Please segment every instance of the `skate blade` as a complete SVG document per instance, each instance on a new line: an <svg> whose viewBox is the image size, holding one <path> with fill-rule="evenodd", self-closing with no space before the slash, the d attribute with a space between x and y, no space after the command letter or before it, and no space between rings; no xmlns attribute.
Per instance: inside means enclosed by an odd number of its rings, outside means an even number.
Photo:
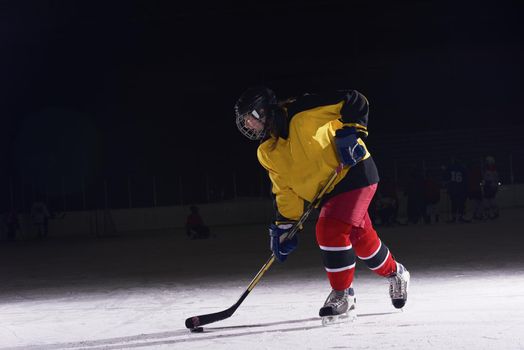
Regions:
<svg viewBox="0 0 524 350"><path fill-rule="evenodd" d="M341 315L326 316L322 317L322 325L325 326L342 323L355 321L357 317L355 310L351 310L346 313Z"/></svg>

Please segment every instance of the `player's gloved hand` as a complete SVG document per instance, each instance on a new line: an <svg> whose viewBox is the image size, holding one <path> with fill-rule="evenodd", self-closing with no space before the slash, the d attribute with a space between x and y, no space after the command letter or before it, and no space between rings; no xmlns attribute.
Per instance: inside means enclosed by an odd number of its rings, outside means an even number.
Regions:
<svg viewBox="0 0 524 350"><path fill-rule="evenodd" d="M353 127L344 127L336 131L335 138L335 143L336 147L339 157L340 161L346 166L353 166L361 160L363 159L366 154L365 147L358 143L357 130Z"/></svg>
<svg viewBox="0 0 524 350"><path fill-rule="evenodd" d="M273 253L279 262L284 262L287 258L287 257L291 252L295 250L298 244L298 237L296 234L290 239L286 237L291 231L295 223L296 222L290 221L288 222L283 222L275 223L271 224L269 228L270 238L270 248Z"/></svg>

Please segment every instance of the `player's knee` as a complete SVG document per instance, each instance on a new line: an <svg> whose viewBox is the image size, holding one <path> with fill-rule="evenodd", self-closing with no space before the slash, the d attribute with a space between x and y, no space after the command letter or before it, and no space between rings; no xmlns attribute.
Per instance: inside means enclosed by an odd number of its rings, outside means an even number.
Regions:
<svg viewBox="0 0 524 350"><path fill-rule="evenodd" d="M350 238L355 247L360 247L364 248L365 247L369 248L378 246L379 238L375 229L371 226L365 226L367 227L361 228L354 227L351 231Z"/></svg>
<svg viewBox="0 0 524 350"><path fill-rule="evenodd" d="M351 225L338 220L325 217L320 217L317 222L316 227L316 232L317 244L325 246L343 246L349 244L349 234L351 230Z"/></svg>

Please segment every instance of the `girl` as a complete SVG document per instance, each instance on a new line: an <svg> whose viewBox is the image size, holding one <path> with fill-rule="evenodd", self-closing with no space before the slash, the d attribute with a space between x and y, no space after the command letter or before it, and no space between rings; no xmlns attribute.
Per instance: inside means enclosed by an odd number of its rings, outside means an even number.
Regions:
<svg viewBox="0 0 524 350"><path fill-rule="evenodd" d="M270 246L276 258L282 263L296 247L298 242L296 234L291 240L284 238L302 214L305 201L310 201L325 184L329 176L341 162L345 167L322 200L319 218L316 224L316 238L332 290L319 312L321 317L332 317L348 313L356 307L352 284L357 256L377 275L389 278L392 303L397 308L401 308L406 304L410 274L401 264L396 262L386 245L382 243L372 225L368 212L368 207L376 190L379 178L376 166L363 141L367 134L369 105L365 96L355 90L341 91L325 95L306 94L300 97L279 102L272 90L264 87L254 87L244 92L235 105L237 127L247 138L261 142L257 152L259 162L268 172L271 181L276 211L276 221L270 225Z"/></svg>

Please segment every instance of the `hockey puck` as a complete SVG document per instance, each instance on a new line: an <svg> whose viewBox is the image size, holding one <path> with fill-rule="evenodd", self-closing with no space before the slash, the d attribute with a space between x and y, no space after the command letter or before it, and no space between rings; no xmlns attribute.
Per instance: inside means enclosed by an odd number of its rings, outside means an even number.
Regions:
<svg viewBox="0 0 524 350"><path fill-rule="evenodd" d="M193 333L200 333L204 331L203 327L195 327L197 328L192 328L190 331Z"/></svg>

